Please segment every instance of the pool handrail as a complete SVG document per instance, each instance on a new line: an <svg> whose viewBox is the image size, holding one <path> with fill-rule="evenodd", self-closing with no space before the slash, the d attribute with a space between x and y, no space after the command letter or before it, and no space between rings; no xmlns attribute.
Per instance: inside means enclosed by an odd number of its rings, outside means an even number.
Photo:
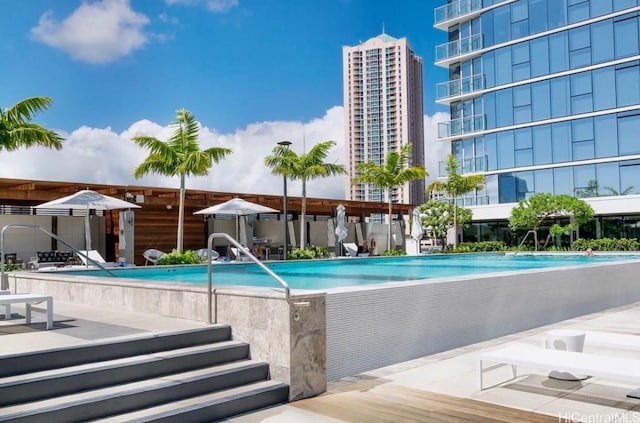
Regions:
<svg viewBox="0 0 640 423"><path fill-rule="evenodd" d="M293 308L306 307L310 305L309 301L294 302L291 298L289 285L285 281L266 266L256 257L252 254L236 240L227 233L212 233L208 238L207 246L208 252L207 257L211 257L212 252L213 240L216 238L225 238L228 242L237 247L240 252L244 254L283 287L285 294L285 298L288 304ZM213 267L212 260L208 260L208 319L209 323L213 323L212 309L213 301L213 295L212 291L213 283Z"/></svg>
<svg viewBox="0 0 640 423"><path fill-rule="evenodd" d="M534 238L534 246L536 253L538 249L538 243L537 232L534 230L529 230L525 235L515 251L514 255L517 255L520 250L520 249L527 239L530 234L533 234Z"/></svg>
<svg viewBox="0 0 640 423"><path fill-rule="evenodd" d="M5 285L5 252L4 248L5 232L11 228L34 229L39 229L63 244L74 252L86 258L88 264L89 260L93 264L105 271L111 276L116 277L114 273L105 268L102 264L90 257L85 253L77 249L62 238L44 228L43 226L35 224L7 224L2 229L0 237L0 289L9 289L8 282Z"/></svg>

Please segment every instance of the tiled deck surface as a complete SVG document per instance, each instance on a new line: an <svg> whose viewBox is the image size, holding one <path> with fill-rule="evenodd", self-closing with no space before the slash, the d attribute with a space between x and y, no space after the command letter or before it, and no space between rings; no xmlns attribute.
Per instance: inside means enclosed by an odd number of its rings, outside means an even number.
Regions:
<svg viewBox="0 0 640 423"><path fill-rule="evenodd" d="M564 328L607 331L640 335L640 303L630 305L593 314L429 356L331 382L327 393L317 397L233 418L227 421L237 423L270 422L436 422L539 421L640 422L640 400L627 398L626 394L639 386L597 378L574 382L560 381L548 378L543 370L519 367L517 379L479 392L476 386L478 353L511 343L522 343L541 346L546 330ZM202 327L205 323L140 314L94 309L73 304L55 302L55 329L45 331L44 315L35 308L31 327L23 325L23 320L0 320L0 354L8 354L37 349L51 348L142 334ZM584 351L615 356L638 357L640 352L589 346L588 339ZM510 370L505 367L486 373L487 387L508 379ZM12 308L14 313L23 314L25 310L16 305Z"/></svg>

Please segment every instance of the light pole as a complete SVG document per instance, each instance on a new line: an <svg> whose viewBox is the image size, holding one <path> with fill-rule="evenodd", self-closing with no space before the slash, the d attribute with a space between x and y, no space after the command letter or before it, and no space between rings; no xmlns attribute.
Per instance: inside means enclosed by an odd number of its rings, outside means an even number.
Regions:
<svg viewBox="0 0 640 423"><path fill-rule="evenodd" d="M288 214L287 207L288 203L287 194L287 175L283 173L283 202L284 224L284 231L283 254L283 260L287 259L288 242L289 238L288 223ZM291 144L291 141L282 141L278 142L278 145L288 149Z"/></svg>

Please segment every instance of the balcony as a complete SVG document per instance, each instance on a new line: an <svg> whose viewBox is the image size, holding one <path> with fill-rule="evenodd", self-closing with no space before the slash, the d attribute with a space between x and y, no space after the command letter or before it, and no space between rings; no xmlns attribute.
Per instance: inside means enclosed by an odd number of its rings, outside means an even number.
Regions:
<svg viewBox="0 0 640 423"><path fill-rule="evenodd" d="M453 101L454 97L456 101L464 100L472 97L478 92L485 88L485 78L484 74L481 74L437 84L436 102L440 104L449 104Z"/></svg>
<svg viewBox="0 0 640 423"><path fill-rule="evenodd" d="M455 62L468 59L479 56L483 46L483 38L481 33L473 36L461 39L436 46L435 64L439 66L446 67Z"/></svg>
<svg viewBox="0 0 640 423"><path fill-rule="evenodd" d="M460 0L455 2L441 6L435 9L434 26L436 29L446 30L451 26L463 21L474 18L480 15L480 11L482 8L482 0Z"/></svg>
<svg viewBox="0 0 640 423"><path fill-rule="evenodd" d="M449 138L471 134L485 130L485 114L463 118L460 118L438 124L438 138Z"/></svg>

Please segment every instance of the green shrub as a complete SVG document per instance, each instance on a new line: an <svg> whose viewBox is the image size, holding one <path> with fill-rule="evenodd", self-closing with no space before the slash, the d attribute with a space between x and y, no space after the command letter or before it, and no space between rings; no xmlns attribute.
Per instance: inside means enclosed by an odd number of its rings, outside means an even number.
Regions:
<svg viewBox="0 0 640 423"><path fill-rule="evenodd" d="M455 253L466 253L487 252L506 251L507 249L505 243L501 241L483 241L481 242L467 242L459 244L456 248L448 250L448 252Z"/></svg>
<svg viewBox="0 0 640 423"><path fill-rule="evenodd" d="M187 250L181 253L180 254L175 248L170 254L166 254L156 261L158 265L167 265L190 264L195 264L202 263L203 259L197 255L195 251Z"/></svg>
<svg viewBox="0 0 640 423"><path fill-rule="evenodd" d="M384 251L382 255L385 256L402 256L406 255L406 252L404 250L398 249L392 249L394 248Z"/></svg>
<svg viewBox="0 0 640 423"><path fill-rule="evenodd" d="M15 263L5 263L5 265L4 270L7 272L23 270L21 266Z"/></svg>
<svg viewBox="0 0 640 423"><path fill-rule="evenodd" d="M632 239L624 238L617 239L609 238L603 238L599 239L579 239L574 242L572 246L574 250L583 251L590 247L593 251L636 251L640 250L640 243L637 238L630 238Z"/></svg>
<svg viewBox="0 0 640 423"><path fill-rule="evenodd" d="M297 248L290 251L287 255L287 259L295 260L298 259L313 259L328 258L329 256L328 250L326 247L316 246L311 245L303 249Z"/></svg>

